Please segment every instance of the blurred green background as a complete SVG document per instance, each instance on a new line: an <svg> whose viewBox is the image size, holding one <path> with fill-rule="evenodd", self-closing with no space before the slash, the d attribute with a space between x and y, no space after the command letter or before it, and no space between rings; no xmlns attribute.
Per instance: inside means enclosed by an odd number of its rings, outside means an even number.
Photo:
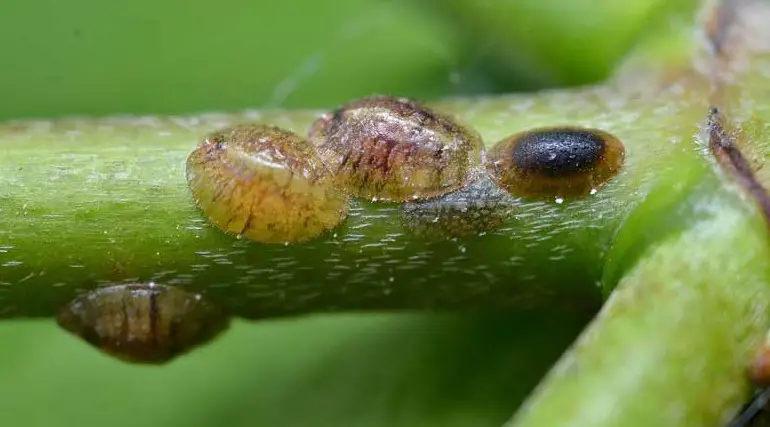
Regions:
<svg viewBox="0 0 770 427"><path fill-rule="evenodd" d="M0 119L122 113L157 114L273 107L330 107L355 97L384 92L427 99L450 95L506 92L585 83L603 79L649 21L661 15L672 2L645 0L619 2L612 0L422 1L342 0L334 3L303 0L277 2L236 0L144 0L107 2L94 0L2 0L0 6ZM0 425L5 427L60 426L253 426L284 427L449 426L499 426L589 319L586 314L518 313L469 316L320 316L255 324L236 323L231 331L213 344L162 368L125 365L100 354L45 321L17 321L0 323Z"/></svg>
<svg viewBox="0 0 770 427"><path fill-rule="evenodd" d="M323 107L373 92L398 93L427 99L448 94L495 92L588 82L603 78L649 20L662 10L665 0L636 0L621 2L610 0L488 0L481 2L466 0L340 0L333 3L305 0L290 0L279 2L236 0L205 1L197 0L144 0L107 2L94 0L3 0L0 4L0 118L80 114L97 115L113 113L168 113L261 107Z"/></svg>

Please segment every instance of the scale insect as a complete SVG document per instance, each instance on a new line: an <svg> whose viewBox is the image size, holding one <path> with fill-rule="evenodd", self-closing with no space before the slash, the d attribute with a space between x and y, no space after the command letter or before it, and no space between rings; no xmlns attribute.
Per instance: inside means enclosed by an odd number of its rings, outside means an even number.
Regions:
<svg viewBox="0 0 770 427"><path fill-rule="evenodd" d="M57 320L59 326L106 353L125 361L137 363L163 364L210 340L229 327L229 317L216 306L197 294L192 294L172 286L150 283L122 284L99 288L77 297L60 311Z"/></svg>
<svg viewBox="0 0 770 427"><path fill-rule="evenodd" d="M474 236L500 228L515 213L516 205L514 198L496 184L482 167L475 171L469 184L457 190L435 198L404 203L401 207L401 218L404 225L414 235L420 238L438 240Z"/></svg>
<svg viewBox="0 0 770 427"><path fill-rule="evenodd" d="M333 112L318 119L309 129L309 138L326 165L337 178L338 183L353 196L367 199L397 202L440 196L466 185L472 168L480 164L483 145L480 135L474 130L460 123L453 117L434 111L415 101L401 97L372 96L349 102Z"/></svg>
<svg viewBox="0 0 770 427"><path fill-rule="evenodd" d="M625 148L617 137L603 130L570 126L558 126L528 130L512 135L498 142L488 153L487 168L498 184L515 196L542 198L584 196L596 191L619 172L625 159Z"/></svg>
<svg viewBox="0 0 770 427"><path fill-rule="evenodd" d="M304 242L315 238L339 225L347 215L348 197L336 187L331 175L306 139L284 129L267 125L242 125L212 133L187 157L187 180L196 204L214 225L226 232L267 244Z"/></svg>

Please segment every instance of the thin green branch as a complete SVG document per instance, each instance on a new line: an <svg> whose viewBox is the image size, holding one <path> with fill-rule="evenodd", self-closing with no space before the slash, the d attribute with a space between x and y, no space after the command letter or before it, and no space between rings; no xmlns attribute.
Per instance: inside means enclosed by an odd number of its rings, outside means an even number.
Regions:
<svg viewBox="0 0 770 427"><path fill-rule="evenodd" d="M745 372L769 325L767 314L770 303L770 278L768 236L763 231L764 219L758 210L746 205L734 188L723 187L712 178L702 183L696 192L682 201L682 208L689 210L691 220L686 228L647 248L629 271L597 317L566 356L559 362L522 411L509 425L519 427L542 426L645 426L656 425L687 426L721 426L726 424L744 402L751 389Z"/></svg>

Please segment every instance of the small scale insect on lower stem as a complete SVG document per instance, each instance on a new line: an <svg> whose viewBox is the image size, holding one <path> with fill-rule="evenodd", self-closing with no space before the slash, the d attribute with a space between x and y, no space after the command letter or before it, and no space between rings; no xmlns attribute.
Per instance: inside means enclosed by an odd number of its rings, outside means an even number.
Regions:
<svg viewBox="0 0 770 427"><path fill-rule="evenodd" d="M229 327L229 317L216 306L198 294L192 294L175 287L151 283L122 284L98 288L78 297L60 311L56 321L61 327L106 353L122 360L135 363L163 364L214 338Z"/></svg>

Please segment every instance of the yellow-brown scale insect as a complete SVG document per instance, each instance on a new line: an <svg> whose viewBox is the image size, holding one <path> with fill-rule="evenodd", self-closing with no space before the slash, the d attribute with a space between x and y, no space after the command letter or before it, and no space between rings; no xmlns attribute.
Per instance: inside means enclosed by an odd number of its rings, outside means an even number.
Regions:
<svg viewBox="0 0 770 427"><path fill-rule="evenodd" d="M322 116L310 127L309 138L326 165L336 177L341 186L354 196L368 199L397 202L438 196L460 188L467 183L470 170L481 162L482 141L478 133L449 116L434 111L410 99L381 96L372 96L347 103L332 113Z"/></svg>
<svg viewBox="0 0 770 427"><path fill-rule="evenodd" d="M619 172L625 159L625 150L620 140L612 134L601 130L569 126L540 128L517 133L500 141L488 152L487 167L491 175L499 185L515 196L538 198L553 198L588 195L598 190Z"/></svg>
<svg viewBox="0 0 770 427"><path fill-rule="evenodd" d="M308 241L317 237L340 224L347 215L348 197L336 187L331 175L307 140L287 130L267 125L243 125L210 134L187 158L187 180L193 196L198 206L213 224L224 231L262 243L291 243Z"/></svg>
<svg viewBox="0 0 770 427"><path fill-rule="evenodd" d="M106 353L125 361L137 363L148 363L159 364L167 362L212 339L229 326L229 317L216 306L202 297L171 286L148 283L144 284L122 284L99 288L77 297L60 311L56 321L61 327Z"/></svg>

